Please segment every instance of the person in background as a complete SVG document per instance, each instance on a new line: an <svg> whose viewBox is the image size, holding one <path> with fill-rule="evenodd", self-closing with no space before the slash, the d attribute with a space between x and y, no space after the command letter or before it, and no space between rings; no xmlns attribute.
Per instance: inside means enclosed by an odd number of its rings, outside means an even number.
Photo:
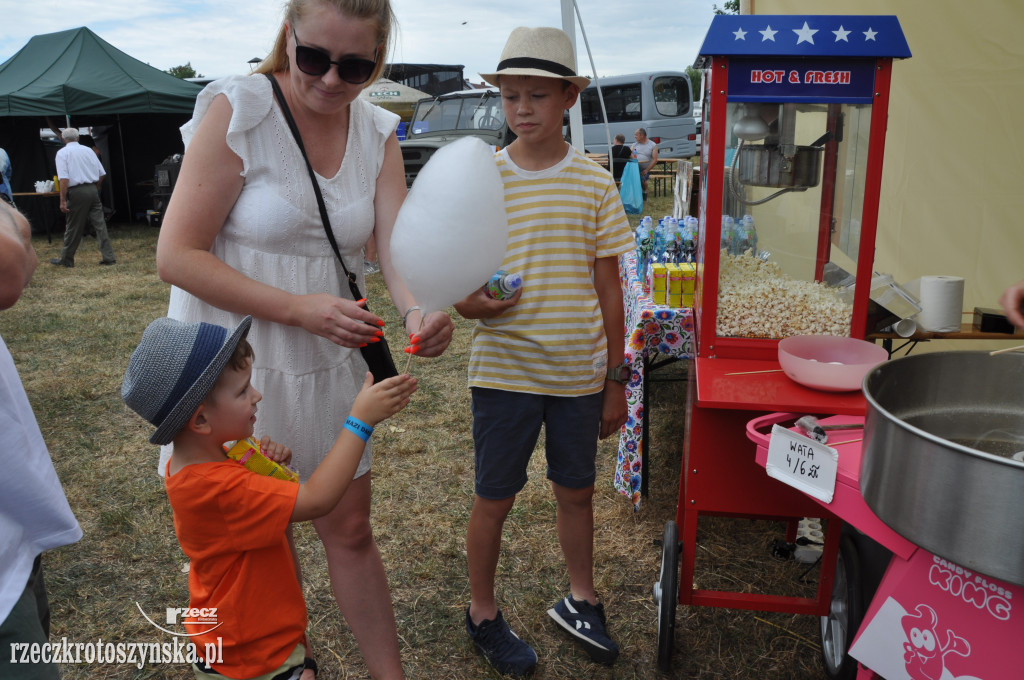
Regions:
<svg viewBox="0 0 1024 680"><path fill-rule="evenodd" d="M1005 289L999 300L1010 322L1019 329L1024 330L1024 281L1021 281Z"/></svg>
<svg viewBox="0 0 1024 680"><path fill-rule="evenodd" d="M649 175L658 159L658 151L657 144L647 137L647 133L645 128L638 128L634 134L635 142L632 146L632 152L634 157L638 159L640 173L643 199L647 201Z"/></svg>
<svg viewBox="0 0 1024 680"><path fill-rule="evenodd" d="M10 645L19 644L43 645L48 641L50 613L43 576L41 555L45 551L76 542L82 537L82 532L67 501L9 350L0 336L0 467L4 472L0 479L0 640L0 678L7 680L55 680L59 677L57 667L51 663L21 664ZM11 207L0 201L0 309L8 309L16 303L36 268L37 256L31 244L29 222Z"/></svg>
<svg viewBox="0 0 1024 680"><path fill-rule="evenodd" d="M291 447L294 465L303 480L312 474L342 427L368 368L358 349L383 337L383 320L351 296L344 272L328 241L304 158L290 133L267 76L275 78L295 119L323 195L338 247L360 290L365 290L362 249L373 234L384 283L401 315L411 354L438 357L451 341L454 325L445 311L424 316L390 260L390 236L406 192L403 162L395 130L400 117L357 97L384 70L395 22L389 0L289 0L273 51L253 74L213 81L198 97L193 119L181 129L187 151L161 227L156 254L159 277L172 285L168 317L235 327L246 314L255 317L248 338L256 351L252 381L265 403L264 428ZM384 567L370 525L372 439L366 446L354 480L331 513L312 521L326 553L333 594L361 650L370 675L377 680L403 677L395 619ZM172 450L164 446L160 458L166 462Z"/></svg>
<svg viewBox="0 0 1024 680"><path fill-rule="evenodd" d="M4 148L0 148L0 199L14 206L13 193L11 182L12 170L10 159Z"/></svg>
<svg viewBox="0 0 1024 680"><path fill-rule="evenodd" d="M336 505L351 482L366 442L379 422L406 407L417 384L407 373L374 384L368 371L343 428L311 477L302 484L257 474L227 456L223 443L253 437L260 394L251 384L253 349L245 339L252 320L246 316L234 330L205 323L186 323L162 317L148 325L126 368L121 394L125 404L157 428L149 439L152 444L174 443L174 452L166 465L165 488L173 511L175 535L189 560L189 609L217 611L217 625L204 631L198 616L184 619L198 650L218 649L217 658L202 658L192 666L196 680L239 678L291 680L309 668L315 675L316 663L306 656L304 640L307 613L287 534L288 525L322 516ZM290 462L290 449L263 436L259 452L284 466Z"/></svg>
<svg viewBox="0 0 1024 680"><path fill-rule="evenodd" d="M79 132L76 128L68 127L60 134L66 145L56 153L56 165L60 188L60 210L68 215L61 257L49 260L52 265L74 267L74 258L83 236L88 221L96 234L101 257L100 265L115 265L116 260L108 234L99 191L105 172L95 152L79 143Z"/></svg>
<svg viewBox="0 0 1024 680"><path fill-rule="evenodd" d="M613 174L613 179L620 182L622 173L629 159L633 157L631 149L625 145L625 138L624 134L619 133L615 135L611 153Z"/></svg>
<svg viewBox="0 0 1024 680"><path fill-rule="evenodd" d="M563 113L574 105L589 79L576 75L575 53L568 35L557 28L514 28L502 52L497 72L481 75L489 84L499 87L506 121L518 138L494 156L504 185L505 209L513 225L501 270L520 273L526 285L508 300L491 300L482 288L455 305L464 318L477 319L469 368L475 454L475 497L466 535L470 598L464 624L471 639L496 671L519 676L531 673L538 661L533 648L512 632L496 602L495 580L504 523L527 479L527 466L543 425L548 475L555 500L559 541L568 572L569 592L546 613L596 661L611 664L620 651L607 632L604 609L595 592L593 570L593 499L598 441L619 431L626 419L623 307L618 258L635 246L616 186L607 171L565 142L562 133ZM552 320L550 309L559 309L557 323Z"/></svg>
<svg viewBox="0 0 1024 680"><path fill-rule="evenodd" d="M366 275L374 274L379 272L380 268L377 262L378 260L376 244L372 234L364 246L364 270Z"/></svg>

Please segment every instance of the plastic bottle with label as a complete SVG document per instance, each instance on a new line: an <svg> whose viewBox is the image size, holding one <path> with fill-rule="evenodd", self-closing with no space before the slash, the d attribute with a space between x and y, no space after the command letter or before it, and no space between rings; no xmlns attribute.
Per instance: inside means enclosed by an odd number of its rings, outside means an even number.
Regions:
<svg viewBox="0 0 1024 680"><path fill-rule="evenodd" d="M664 249L663 251L662 262L669 263L674 263L679 261L681 252L678 240L679 236L678 222L674 217L666 216L664 220L665 226Z"/></svg>
<svg viewBox="0 0 1024 680"><path fill-rule="evenodd" d="M652 237L649 226L645 221L641 221L636 230L635 237L637 246L638 268L639 273L645 271L649 260L652 246Z"/></svg>
<svg viewBox="0 0 1024 680"><path fill-rule="evenodd" d="M744 214L742 221L745 233L744 236L747 246L751 249L751 254L756 257L758 252L758 239L753 216L749 214Z"/></svg>
<svg viewBox="0 0 1024 680"><path fill-rule="evenodd" d="M734 222L733 218L728 215L723 215L721 221L721 237L720 248L730 254L732 254L735 235Z"/></svg>
<svg viewBox="0 0 1024 680"><path fill-rule="evenodd" d="M683 225L680 236L681 244L682 261L689 262L694 262L696 258L696 246L698 231L698 222L696 218L691 216L686 216L683 221Z"/></svg>
<svg viewBox="0 0 1024 680"><path fill-rule="evenodd" d="M487 283L485 287L485 294L492 299L503 300L511 298L522 286L523 281L521 275L517 273L509 273L503 270L498 270Z"/></svg>

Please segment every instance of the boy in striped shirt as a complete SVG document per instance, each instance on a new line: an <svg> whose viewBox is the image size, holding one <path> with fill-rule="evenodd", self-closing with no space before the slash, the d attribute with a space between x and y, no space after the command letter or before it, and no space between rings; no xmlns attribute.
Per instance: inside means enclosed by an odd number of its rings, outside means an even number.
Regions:
<svg viewBox="0 0 1024 680"><path fill-rule="evenodd" d="M495 155L502 179L509 226L509 242L501 269L522 274L524 286L507 300L491 300L482 289L455 305L462 317L476 319L469 373L474 419L476 496L466 535L471 599L466 615L466 630L494 668L508 675L528 675L538 662L535 651L510 630L496 603L494 585L503 525L518 492L525 486L527 465L541 429L545 425L547 472L556 500L559 539L569 575L570 593L547 612L598 662L611 664L620 652L606 631L604 611L595 594L593 574L593 498L597 441L616 433L626 420L623 305L617 257L634 247L633 237L611 174L563 141L563 113L572 106L589 79L576 75L574 50L568 36L556 28L517 28L510 35L496 73L480 75L500 89L506 118L517 139Z"/></svg>

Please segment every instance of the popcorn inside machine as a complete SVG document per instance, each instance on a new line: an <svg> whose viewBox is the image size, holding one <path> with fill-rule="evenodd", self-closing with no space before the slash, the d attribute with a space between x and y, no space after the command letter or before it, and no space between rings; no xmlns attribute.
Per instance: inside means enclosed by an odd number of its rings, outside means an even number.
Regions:
<svg viewBox="0 0 1024 680"><path fill-rule="evenodd" d="M778 342L796 335L829 335L863 339L866 335L892 62L911 55L898 21L892 16L719 15L713 19L696 65L704 74L704 116L695 301L696 356L690 363L686 431L675 526L666 527L662 571L655 591L659 606L659 663L670 664L675 603L824 615L829 607L841 520L828 518L817 598L796 598L770 594L705 591L694 587L694 549L699 515L785 519L794 530L799 518L819 515L822 508L796 489L766 476L745 433L746 422L761 414L780 411L803 415L862 415L866 409L862 392L808 388L788 378L778 363ZM677 584L670 576L675 565L681 565Z"/></svg>

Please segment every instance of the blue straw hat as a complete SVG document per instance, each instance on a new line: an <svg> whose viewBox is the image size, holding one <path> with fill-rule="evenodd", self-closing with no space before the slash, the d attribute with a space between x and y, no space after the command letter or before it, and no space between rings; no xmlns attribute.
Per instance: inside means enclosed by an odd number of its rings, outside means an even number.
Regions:
<svg viewBox="0 0 1024 680"><path fill-rule="evenodd" d="M157 428L148 441L161 445L171 443L212 389L238 344L251 325L252 317L247 315L234 330L203 322L188 323L164 317L155 320L146 329L129 362L122 384L121 395L126 405Z"/></svg>

